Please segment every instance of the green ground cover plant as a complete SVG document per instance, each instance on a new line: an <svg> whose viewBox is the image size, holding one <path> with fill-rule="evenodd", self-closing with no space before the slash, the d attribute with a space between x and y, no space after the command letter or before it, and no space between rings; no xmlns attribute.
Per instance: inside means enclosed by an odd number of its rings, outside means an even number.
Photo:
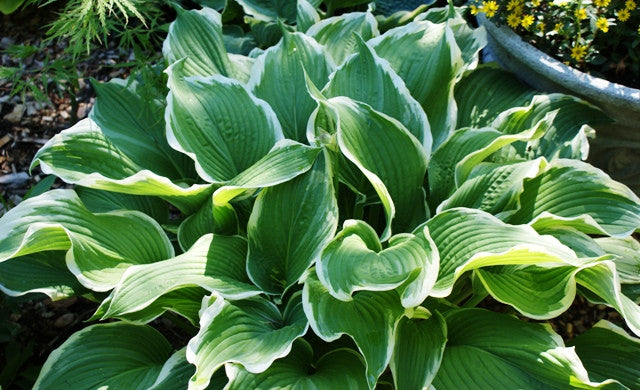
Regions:
<svg viewBox="0 0 640 390"><path fill-rule="evenodd" d="M577 293L617 309L633 334L640 335L638 242L631 235L640 228L640 199L632 192L586 162L591 125L606 119L598 109L566 94L538 94L498 68L478 65L478 52L485 44L484 30L469 28L457 8L434 9L382 34L371 12L355 12L322 19L314 3L300 0L295 9L245 7L245 11L278 19L282 38L276 45L247 55L228 53L223 32L223 16L211 8L179 12L164 44L168 92L142 98L137 80L117 80L95 85L99 96L89 118L54 137L36 155L32 164L76 187L50 191L26 200L0 218L0 289L11 296L40 291L55 300L79 294L101 303L93 319L116 321L92 325L71 336L46 362L34 388L121 388L162 389L334 388L369 389L385 384L399 389L592 388L639 388L640 340L605 320L567 345L545 322L568 310ZM185 319L198 329L186 346L177 350L148 323L162 315ZM514 316L475 307L488 296L514 309Z"/></svg>

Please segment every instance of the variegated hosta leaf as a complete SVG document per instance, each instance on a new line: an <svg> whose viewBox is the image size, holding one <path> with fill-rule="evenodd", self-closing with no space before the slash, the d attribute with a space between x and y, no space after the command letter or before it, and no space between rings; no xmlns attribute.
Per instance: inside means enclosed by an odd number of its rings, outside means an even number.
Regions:
<svg viewBox="0 0 640 390"><path fill-rule="evenodd" d="M180 61L168 68L170 93L167 98L168 104L166 112L167 136L172 147L188 155L195 161L198 174L207 181L213 183L223 183L233 178L267 154L276 142L283 138L282 130L274 112L267 103L255 97L238 81L218 75L206 77L194 76L185 78L183 71L184 61Z"/></svg>
<svg viewBox="0 0 640 390"><path fill-rule="evenodd" d="M307 34L326 47L335 64L342 64L348 56L357 51L357 35L366 41L380 35L377 26L377 22L374 16L369 12L353 12L342 15L328 18L321 21L312 26L308 29Z"/></svg>
<svg viewBox="0 0 640 390"><path fill-rule="evenodd" d="M46 294L53 300L62 299L70 296L81 295L85 290L65 264L65 251L46 251L13 258L0 263L0 291L10 296L17 296L37 292Z"/></svg>
<svg viewBox="0 0 640 390"><path fill-rule="evenodd" d="M621 328L605 320L601 320L591 329L568 342L569 345L575 347L576 352L593 380L601 381L611 378L619 381L630 389L640 388L640 339L631 337Z"/></svg>
<svg viewBox="0 0 640 390"><path fill-rule="evenodd" d="M408 231L426 219L428 213L426 208L424 191L422 187L428 158L420 142L398 121L373 109L368 105L354 101L346 97L337 97L320 103L328 106L333 111L338 128L337 133L338 144L342 154L357 166L370 182L381 199L386 215L387 225L382 236L382 240L389 239L393 220L393 229L397 232Z"/></svg>
<svg viewBox="0 0 640 390"><path fill-rule="evenodd" d="M186 359L186 348L182 348L172 354L170 358L164 364L154 383L149 388L149 390L169 390L182 389L186 387L190 378L195 370L194 366L188 363Z"/></svg>
<svg viewBox="0 0 640 390"><path fill-rule="evenodd" d="M640 284L640 243L632 237L618 238L604 237L595 239L595 243L607 253L617 256L613 260L616 265L616 269L621 283L630 284Z"/></svg>
<svg viewBox="0 0 640 390"><path fill-rule="evenodd" d="M192 162L187 156L172 149L167 142L165 131L164 113L165 105L162 100L165 96L155 96L149 91L145 90L141 92L137 82L127 80L113 79L106 83L93 83L98 97L89 117L97 124L104 136L124 154L142 168L150 170L159 175L174 180L194 179L196 175Z"/></svg>
<svg viewBox="0 0 640 390"><path fill-rule="evenodd" d="M285 311L281 314L277 307L265 299L259 298L230 302L214 295L203 300L203 307L201 311L200 330L196 336L190 340L187 349L187 360L196 366L196 372L189 382L189 389L206 389L211 377L218 367L230 362L242 364L247 371L257 374L268 369L274 360L288 355L294 340L306 333L308 326L302 307L300 294L296 294L290 299Z"/></svg>
<svg viewBox="0 0 640 390"><path fill-rule="evenodd" d="M478 210L463 208L456 208L442 212L425 223L440 254L440 269L438 279L431 293L434 297L446 297L451 293L453 285L460 275L469 270L496 265L562 264L573 265L579 264L576 253L552 236L540 235L528 225L509 225L489 214Z"/></svg>
<svg viewBox="0 0 640 390"><path fill-rule="evenodd" d="M107 213L94 214L87 210L73 190L53 190L34 198L27 199L4 215L0 227L0 262L16 257L45 251L62 250L69 250L66 256L67 266L83 285L96 291L107 291L113 288L127 268L133 265L150 263L174 256L174 251L169 240L158 224L153 219L137 211L119 211Z"/></svg>
<svg viewBox="0 0 640 390"><path fill-rule="evenodd" d="M351 301L345 302L334 298L316 276L314 271L310 271L304 283L303 296L304 311L315 334L327 342L334 341L344 334L352 338L365 358L367 370L366 375L369 388L373 388L379 376L385 369L390 360L394 341L394 330L398 321L404 312L397 293L393 291L380 292L362 291L356 293Z"/></svg>
<svg viewBox="0 0 640 390"><path fill-rule="evenodd" d="M432 205L437 205L450 196L467 178L474 168L492 154L502 148L517 141L535 139L541 137L548 126L548 121L540 121L532 128L517 134L504 134L492 128L472 129L462 129L457 131L433 153L428 171L430 194L429 200Z"/></svg>
<svg viewBox="0 0 640 390"><path fill-rule="evenodd" d="M184 76L190 76L196 75L203 76L208 76L217 74L229 77L234 77L233 68L224 45L221 18L220 14L214 10L209 8L187 11L179 9L177 19L170 25L168 34L163 46L163 55L168 63L172 64L181 59L186 58L184 66Z"/></svg>
<svg viewBox="0 0 640 390"><path fill-rule="evenodd" d="M296 27L298 32L305 32L314 24L320 21L320 16L315 6L306 0L297 0L297 6Z"/></svg>
<svg viewBox="0 0 640 390"><path fill-rule="evenodd" d="M393 29L369 42L380 56L388 60L395 71L405 82L409 90L414 97L423 107L429 120L435 148L444 142L455 128L457 109L453 94L454 84L463 66L462 54L456 42L451 28L445 24L435 24L426 22L413 22L407 25Z"/></svg>
<svg viewBox="0 0 640 390"><path fill-rule="evenodd" d="M475 28L470 27L465 18L459 14L455 17L447 19L448 26L452 29L457 44L460 49L465 71L472 70L477 67L479 60L479 53L487 44L487 36L486 31L483 27ZM462 127L458 125L457 127Z"/></svg>
<svg viewBox="0 0 640 390"><path fill-rule="evenodd" d="M630 327L635 333L640 334L640 307L621 293L619 280L615 270L615 264L610 261L599 261L595 260L578 267L566 266L548 268L535 266L513 266L491 267L475 271L491 295L498 300L511 305L528 317L539 319L547 319L555 317L568 309L575 297L576 289L576 282L597 295L605 302L619 311Z"/></svg>
<svg viewBox="0 0 640 390"><path fill-rule="evenodd" d="M207 200L200 210L186 218L180 225L177 232L179 244L182 250L187 250L199 239L206 234L211 233L228 236L232 236L238 234L239 230L239 223L237 213L231 204L217 205L213 204L212 200Z"/></svg>
<svg viewBox="0 0 640 390"><path fill-rule="evenodd" d="M280 294L297 282L303 274L320 256L322 249L334 236L338 222L338 209L333 182L333 175L328 154L324 153L316 161L310 171L282 184L262 190L255 203L247 227L247 234L249 242L249 249L247 259L247 270L252 281L267 293Z"/></svg>
<svg viewBox="0 0 640 390"><path fill-rule="evenodd" d="M166 312L171 312L179 315L189 321L192 325L197 326L199 319L199 311L201 307L202 298L210 292L200 287L186 287L172 291L161 296L144 308L137 311L118 315L113 317L135 324L146 324L159 317ZM106 299L103 300L101 305L89 320L100 320L105 314L108 309L113 295L109 295Z"/></svg>
<svg viewBox="0 0 640 390"><path fill-rule="evenodd" d="M93 325L74 334L57 349L52 352L45 363L33 389L79 388L86 389L108 388L113 389L148 389L155 382L171 352L171 345L158 331L151 327L118 322L114 323Z"/></svg>
<svg viewBox="0 0 640 390"><path fill-rule="evenodd" d="M269 153L214 192L213 197L213 204L223 206L236 197L243 198L249 196L260 188L271 187L288 181L308 171L312 166L322 149L308 146L287 139L277 142Z"/></svg>
<svg viewBox="0 0 640 390"><path fill-rule="evenodd" d="M35 155L31 168L39 165L44 173L54 175L69 183L91 188L137 195L157 196L168 201L185 213L194 212L210 196L213 189L208 185L198 185L186 186L142 168L109 141L100 128L90 119L85 119L70 128L59 133L49 140Z"/></svg>
<svg viewBox="0 0 640 390"><path fill-rule="evenodd" d="M528 106L510 109L500 113L491 126L505 133L514 134L529 129L548 115L553 113L549 127L543 137L527 142L518 142L512 145L517 157L532 159L543 155L549 160L559 158L584 159L588 158L589 146L587 138L594 131L588 126L607 122L608 118L597 108L575 97L561 94L553 94L549 95L536 95ZM508 152L504 157L499 154L493 161L499 161L505 158L513 158Z"/></svg>
<svg viewBox="0 0 640 390"><path fill-rule="evenodd" d="M545 172L534 179L526 181L524 191L519 198L521 209L508 221L515 224L528 222L538 230L550 226L570 226L589 234L602 234L617 237L625 237L640 228L640 199L626 186L613 180L602 171L586 163L574 160L560 159L550 162Z"/></svg>
<svg viewBox="0 0 640 390"><path fill-rule="evenodd" d="M75 191L78 196L87 209L94 213L100 213L118 210L136 210L142 212L151 217L159 223L164 224L169 223L169 206L161 199L156 197L137 195L132 195L93 189L84 187L76 186Z"/></svg>
<svg viewBox="0 0 640 390"><path fill-rule="evenodd" d="M130 267L124 274L109 299L108 306L103 318L115 317L141 310L166 293L188 286L199 286L228 299L242 299L257 295L261 293L259 289L252 285L246 274L246 263L247 243L245 239L239 236L226 236L207 234L199 239L188 251L171 259L149 264Z"/></svg>
<svg viewBox="0 0 640 390"><path fill-rule="evenodd" d="M275 46L268 49L256 60L248 86L256 96L268 102L275 112L282 126L283 132L286 138L302 142L306 141L306 126L309 117L317 105L306 89L305 72L316 85L321 86L325 85L332 70L333 64L322 46L305 34L285 31L282 40Z"/></svg>
<svg viewBox="0 0 640 390"><path fill-rule="evenodd" d="M438 206L437 211L440 212L447 209L458 207L467 207L482 210L494 215L518 209L517 199L524 189L524 179L530 179L535 177L543 170L547 163L543 158L532 161L509 163L482 163L476 166L458 189L447 199Z"/></svg>
<svg viewBox="0 0 640 390"><path fill-rule="evenodd" d="M439 261L438 253L426 229L416 234L402 234L391 237L389 247L383 249L376 233L369 225L362 221L347 220L342 230L325 248L316 267L318 278L333 296L344 301L351 301L353 293L358 290L385 291L398 288L402 304L405 308L419 306L427 297L436 280Z"/></svg>
<svg viewBox="0 0 640 390"><path fill-rule="evenodd" d="M587 372L573 349L565 347L561 337L553 332L548 325L520 321L513 317L488 311L483 309L462 309L447 312L445 316L448 330L448 340L440 368L433 382L434 388L451 389L474 389L487 390L499 388L503 389L570 388L602 388L616 383L595 383L590 381Z"/></svg>
<svg viewBox="0 0 640 390"><path fill-rule="evenodd" d="M468 127L479 128L490 126L499 114L513 107L520 107L528 105L533 97L537 92L519 80L512 74L492 64L480 65L476 70L465 75L455 87L455 97L458 107L457 128L463 128Z"/></svg>
<svg viewBox="0 0 640 390"><path fill-rule="evenodd" d="M245 13L259 20L270 22L275 22L281 19L289 23L296 21L296 2L289 0L236 0L242 7Z"/></svg>
<svg viewBox="0 0 640 390"><path fill-rule="evenodd" d="M411 318L403 317L397 325L393 355L390 363L390 367L393 374L396 389L424 389L429 387L440 367L447 340L447 328L444 318L436 311L430 318L426 319L418 317Z"/></svg>
<svg viewBox="0 0 640 390"><path fill-rule="evenodd" d="M227 374L230 379L229 383L225 390L264 389L298 389L302 390L325 389L343 389L364 390L369 388L366 381L365 368L360 356L354 351L346 348L333 350L320 357L315 357L312 347L303 339L296 339L293 344L291 352L285 357L277 360L264 372L257 374L252 374L238 365L226 365Z"/></svg>
<svg viewBox="0 0 640 390"><path fill-rule="evenodd" d="M357 54L351 57L330 76L330 80L322 93L328 97L345 96L370 105L373 109L388 115L398 120L421 142L427 155L431 155L431 146L432 140L428 120L421 106L411 95L404 82L393 70L387 61L379 57L362 39L358 38L355 50Z"/></svg>

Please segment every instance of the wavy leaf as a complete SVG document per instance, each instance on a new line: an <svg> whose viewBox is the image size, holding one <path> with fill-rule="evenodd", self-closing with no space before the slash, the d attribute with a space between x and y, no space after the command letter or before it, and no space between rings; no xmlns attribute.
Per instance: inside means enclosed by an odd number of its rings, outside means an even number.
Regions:
<svg viewBox="0 0 640 390"><path fill-rule="evenodd" d="M440 267L438 279L431 293L434 297L446 297L452 292L454 282L466 271L483 267L498 265L561 264L575 265L579 263L576 254L553 237L540 235L528 225L515 226L506 224L495 217L479 210L460 208L443 211L425 223L440 254Z"/></svg>
<svg viewBox="0 0 640 390"><path fill-rule="evenodd" d="M67 266L83 285L96 291L108 291L115 286L126 269L132 265L150 263L174 256L173 247L157 222L144 214L134 211L120 211L97 214L90 213L72 190L53 190L41 195L24 201L3 216L3 223L0 227L0 261L44 251L61 250L68 250L66 257Z"/></svg>
<svg viewBox="0 0 640 390"><path fill-rule="evenodd" d="M379 292L362 291L355 294L352 301L346 302L334 298L317 278L312 270L307 276L304 284L303 295L304 311L315 334L327 342L334 341L344 334L352 338L365 358L367 370L366 375L369 388L373 388L379 376L385 369L390 360L394 341L394 329L404 311L400 304L398 295L395 291Z"/></svg>
<svg viewBox="0 0 640 390"><path fill-rule="evenodd" d="M201 311L200 330L196 336L190 340L187 349L187 360L196 366L196 372L189 382L189 389L205 389L216 369L225 363L232 362L242 364L249 372L258 373L267 370L275 360L289 354L294 340L306 333L308 324L303 312L299 294L290 299L284 315L270 302L262 298L254 298L242 301L230 302L214 295L203 300L203 307Z"/></svg>
<svg viewBox="0 0 640 390"><path fill-rule="evenodd" d="M542 229L548 226L570 226L589 234L602 234L617 237L625 237L640 228L640 199L626 186L613 180L602 171L587 164L576 160L559 159L550 162L545 171L536 178L525 182L524 192L518 197L522 208L508 221L515 224L528 222L537 229Z"/></svg>
<svg viewBox="0 0 640 390"><path fill-rule="evenodd" d="M215 293L227 299L243 299L260 294L262 292L250 283L245 270L246 264L247 243L244 238L237 236L228 237L217 235L207 234L199 239L188 251L174 258L150 264L130 267L123 275L121 280L113 291L106 311L102 318L116 317L141 310L163 295L183 287L198 286Z"/></svg>
<svg viewBox="0 0 640 390"><path fill-rule="evenodd" d="M318 278L334 297L343 301L350 301L354 292L359 290L378 291L386 291L398 288L403 307L415 307L427 298L437 276L439 259L437 250L426 229L415 235L404 234L391 237L389 246L383 250L375 231L363 221L347 220L344 225L343 230L326 246L316 267Z"/></svg>
<svg viewBox="0 0 640 390"><path fill-rule="evenodd" d="M174 183L170 179L156 174L139 166L109 141L98 126L91 119L85 119L70 128L61 132L50 139L36 154L31 165L31 169L38 165L45 174L54 174L66 182L90 188L136 195L157 196L166 200L186 213L194 212L213 190L209 185L196 184L189 186L179 182Z"/></svg>

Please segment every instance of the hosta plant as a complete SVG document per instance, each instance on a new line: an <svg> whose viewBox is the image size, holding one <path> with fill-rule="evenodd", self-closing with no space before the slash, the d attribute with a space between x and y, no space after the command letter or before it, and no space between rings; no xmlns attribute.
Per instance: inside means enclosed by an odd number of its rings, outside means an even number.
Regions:
<svg viewBox="0 0 640 390"><path fill-rule="evenodd" d="M219 13L208 9L181 12L170 28L164 47L169 94L142 100L135 81L114 80L97 86L98 98L89 118L54 137L36 154L33 165L74 185L75 189L54 190L23 202L0 219L0 284L6 294L42 292L55 299L81 294L100 303L92 319L104 320L73 335L48 358L34 388L246 389L261 388L371 389L382 384L400 389L639 388L640 341L626 332L640 335L638 296L640 258L634 233L640 228L640 201L632 191L586 163L590 125L606 119L597 109L571 96L537 94L500 70L476 64L485 40L483 31L470 28L453 8L433 10L381 35L371 13L351 13L322 20L295 31L281 24L283 38L278 44L252 57L226 53ZM626 328L603 321L567 344L546 322L569 309L577 293L618 310ZM150 323L160 316L185 319L198 328L184 348L176 350ZM298 3L298 22L313 8L303 0ZM488 306L510 314L479 308Z"/></svg>

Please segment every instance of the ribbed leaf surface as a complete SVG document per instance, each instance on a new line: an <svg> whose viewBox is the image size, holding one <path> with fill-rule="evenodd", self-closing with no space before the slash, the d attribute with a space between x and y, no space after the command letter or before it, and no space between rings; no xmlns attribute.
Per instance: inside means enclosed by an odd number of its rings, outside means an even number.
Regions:
<svg viewBox="0 0 640 390"><path fill-rule="evenodd" d="M89 116L101 130L105 137L127 156L133 160L136 164L157 174L175 180L195 177L194 167L188 157L172 149L168 144L165 133L164 111L165 107L160 96L156 96L147 90L140 91L137 82L118 79L113 79L106 83L94 83L94 88L98 96Z"/></svg>
<svg viewBox="0 0 640 390"><path fill-rule="evenodd" d="M314 358L311 346L303 339L296 339L293 344L291 352L285 357L274 362L268 370L258 374L253 374L245 370L240 365L226 366L231 380L225 390L264 389L295 389L304 390L327 389L344 389L363 390L369 388L366 381L365 368L360 356L355 351L348 349L339 349L331 351L319 358Z"/></svg>
<svg viewBox="0 0 640 390"><path fill-rule="evenodd" d="M515 226L506 224L487 213L475 209L458 208L445 211L425 223L440 254L440 269L438 279L430 295L438 297L445 297L449 295L457 278L468 270L495 265L521 265L551 263L568 264L576 264L578 261L575 253L552 236L541 236L528 225Z"/></svg>
<svg viewBox="0 0 640 390"><path fill-rule="evenodd" d="M587 164L576 160L558 159L551 162L544 173L525 184L525 188L519 199L522 207L510 220L511 223L530 223L537 229L549 226L570 226L587 233L601 234L618 237L625 237L640 228L640 199L626 186L613 180L602 171Z"/></svg>
<svg viewBox="0 0 640 390"><path fill-rule="evenodd" d="M247 244L244 238L237 236L228 237L208 234L202 237L186 252L174 258L150 264L131 267L123 275L121 280L113 291L108 308L103 318L113 317L141 310L166 293L188 286L199 286L229 299L241 299L260 294L260 290L251 284L246 274L246 258Z"/></svg>
<svg viewBox="0 0 640 390"><path fill-rule="evenodd" d="M185 78L182 69L184 62L179 62L168 68L170 90L166 112L167 136L172 147L188 155L195 161L198 174L208 182L222 183L233 178L264 156L282 136L282 131L274 112L267 103L254 97L240 82L218 75L210 76L206 78L197 76Z"/></svg>
<svg viewBox="0 0 640 390"><path fill-rule="evenodd" d="M186 58L184 69L185 75L190 76L194 75L207 76L217 74L229 77L233 77L232 65L227 54L224 44L222 32L222 24L220 14L211 8L204 8L200 10L179 11L176 19L170 26L163 48L164 57L170 65L181 59Z"/></svg>
<svg viewBox="0 0 640 390"><path fill-rule="evenodd" d="M138 326L120 322L116 323L93 325L75 333L57 349L53 351L45 363L33 389L49 389L66 388L89 389L105 388L112 389L147 389L153 384L170 354L171 347L167 340L156 330L147 326Z"/></svg>
<svg viewBox="0 0 640 390"><path fill-rule="evenodd" d="M421 142L428 156L431 152L432 139L427 117L419 103L412 97L404 82L393 70L387 61L382 59L363 40L357 39L357 46L353 49L358 53L351 57L330 76L330 80L322 93L329 97L346 96L369 105L374 109L398 120Z"/></svg>
<svg viewBox="0 0 640 390"><path fill-rule="evenodd" d="M187 345L187 360L198 367L189 384L189 389L205 389L216 369L225 363L232 362L242 364L249 372L258 373L267 370L275 360L288 354L295 339L307 332L308 324L303 312L299 294L290 300L283 316L274 304L262 298L254 298L242 301L228 302L219 297L212 296L208 301L204 299L200 323L200 331Z"/></svg>
<svg viewBox="0 0 640 390"><path fill-rule="evenodd" d="M403 307L416 307L426 299L437 278L439 260L438 253L426 230L415 235L407 234L392 237L388 248L383 250L375 231L363 221L348 220L339 234L325 247L316 268L319 279L334 297L344 301L350 301L354 292L359 290L384 291L395 289L402 286L399 290Z"/></svg>
<svg viewBox="0 0 640 390"><path fill-rule="evenodd" d="M310 272L305 282L303 292L303 303L305 313L315 334L324 340L329 342L338 339L341 335L346 334L352 338L365 358L367 370L367 380L369 387L373 388L379 376L385 369L390 360L394 341L394 330L398 321L404 312L396 291L379 292L361 291L354 295L353 300L348 302L341 301L333 297L318 279L314 272Z"/></svg>
<svg viewBox="0 0 640 390"><path fill-rule="evenodd" d="M444 318L437 312L426 320L417 318L410 319L403 317L397 325L393 354L390 365L396 389L421 389L428 388L437 373L441 363L447 340L447 328Z"/></svg>
<svg viewBox="0 0 640 390"><path fill-rule="evenodd" d="M99 214L90 213L72 190L53 190L34 198L27 199L3 216L3 223L0 227L0 261L23 255L52 250L68 250L66 261L70 270L85 286L97 291L107 291L115 286L126 269L132 265L150 263L172 257L174 252L169 240L158 224L148 216L136 211L121 211Z"/></svg>
<svg viewBox="0 0 640 390"><path fill-rule="evenodd" d="M336 65L342 64L347 57L357 51L357 35L366 41L379 35L376 18L369 12L352 12L338 16L325 19L315 24L308 29L307 34L312 37L325 47Z"/></svg>
<svg viewBox="0 0 640 390"><path fill-rule="evenodd" d="M602 248L605 252L617 256L613 260L616 265L616 270L621 283L632 284L640 284L640 243L632 237L620 238L604 237L595 239L596 244Z"/></svg>
<svg viewBox="0 0 640 390"><path fill-rule="evenodd" d="M574 346L578 355L589 373L590 377L594 380L602 381L611 378L617 380L631 389L640 388L640 339L628 336L624 330L609 322L602 320L591 329L568 342L569 346Z"/></svg>
<svg viewBox="0 0 640 390"><path fill-rule="evenodd" d="M456 102L453 97L453 90L456 78L463 67L463 61L461 52L455 40L452 30L445 24L435 24L426 22L414 22L407 25L390 30L382 36L375 38L369 42L380 56L389 61L392 67L405 82L412 95L423 107L429 120L435 148L444 142L455 128L455 122L457 114Z"/></svg>
<svg viewBox="0 0 640 390"><path fill-rule="evenodd" d="M308 171L312 166L317 156L321 152L320 148L311 147L286 139L278 142L269 153L214 192L213 200L216 205L223 205L235 198L250 195L260 188L271 187L288 181Z"/></svg>
<svg viewBox="0 0 640 390"><path fill-rule="evenodd" d="M198 207L210 194L212 190L209 185L182 186L139 166L107 139L100 128L89 118L79 122L70 129L64 130L50 139L35 155L31 168L39 165L44 173L56 175L68 183L91 188L137 195L158 196L168 201L184 212L196 211Z"/></svg>
<svg viewBox="0 0 640 390"><path fill-rule="evenodd" d="M317 85L321 87L325 85L334 65L321 45L312 38L301 33L294 33L284 32L283 38L278 44L265 51L257 60L254 66L248 86L256 96L268 102L275 112L282 126L283 133L286 138L302 142L306 141L306 126L309 117L317 105L306 89L305 74Z"/></svg>
<svg viewBox="0 0 640 390"><path fill-rule="evenodd" d="M560 336L552 332L550 327L540 324L523 322L513 317L480 309L464 309L449 312L445 315L448 331L448 340L441 365L433 384L434 388L453 389L536 389L601 388L599 384L590 382L587 373L574 350L565 347Z"/></svg>
<svg viewBox="0 0 640 390"><path fill-rule="evenodd" d="M338 208L333 185L333 176L327 154L323 154L316 161L310 171L285 183L265 189L259 195L254 205L247 227L249 246L247 261L247 270L254 283L267 293L282 293L289 287L296 284L307 268L319 258L323 247L333 238L338 224Z"/></svg>
<svg viewBox="0 0 640 390"><path fill-rule="evenodd" d="M337 140L342 154L359 168L371 183L381 199L386 214L387 225L381 239L386 240L390 236L392 219L395 232L408 231L426 219L427 213L422 186L427 164L427 156L421 144L400 122L375 110L363 103L357 102L345 97L331 98L326 103L334 110L338 125Z"/></svg>

